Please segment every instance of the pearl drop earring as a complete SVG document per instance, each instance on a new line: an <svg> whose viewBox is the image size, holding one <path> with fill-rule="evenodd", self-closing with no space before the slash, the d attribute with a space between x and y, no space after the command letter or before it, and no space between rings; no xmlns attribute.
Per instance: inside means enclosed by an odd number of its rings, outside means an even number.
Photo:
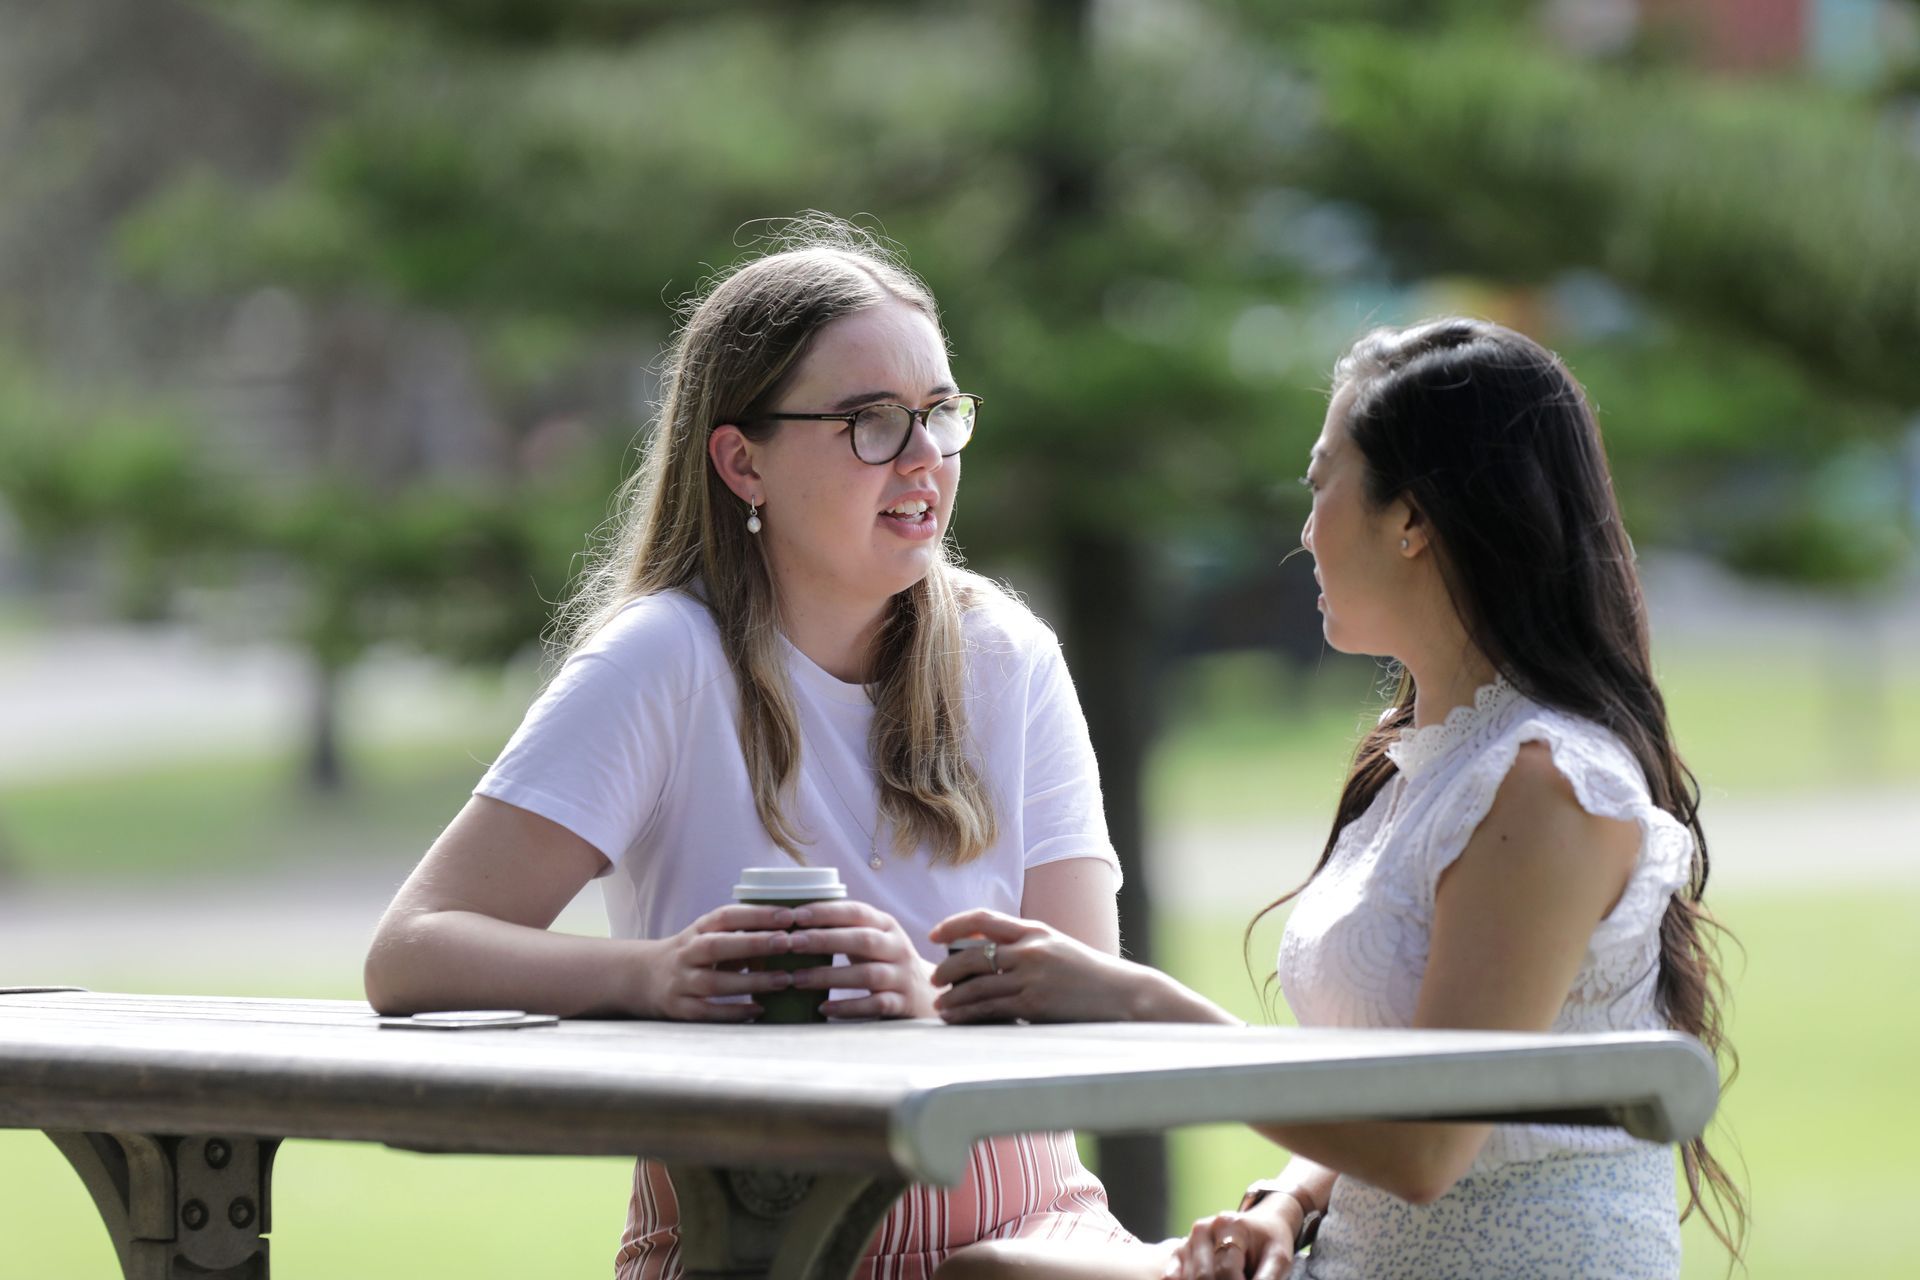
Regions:
<svg viewBox="0 0 1920 1280"><path fill-rule="evenodd" d="M746 522L746 528L750 534L758 534L762 528L762 522L757 513L757 503L749 502L749 516Z"/></svg>

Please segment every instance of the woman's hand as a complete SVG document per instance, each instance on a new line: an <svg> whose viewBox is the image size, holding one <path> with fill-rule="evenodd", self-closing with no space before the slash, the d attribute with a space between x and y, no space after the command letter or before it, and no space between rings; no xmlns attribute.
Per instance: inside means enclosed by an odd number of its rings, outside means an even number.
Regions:
<svg viewBox="0 0 1920 1280"><path fill-rule="evenodd" d="M929 936L941 945L969 936L984 936L991 945L950 956L933 971L933 983L949 987L933 1004L940 1016L951 1023L1004 1021L1017 1018L1033 1021L1108 1021L1157 1018L1173 1012L1159 1008L1163 985L1177 986L1156 971L1100 952L1043 923L984 909L957 914L939 923Z"/></svg>
<svg viewBox="0 0 1920 1280"><path fill-rule="evenodd" d="M779 971L743 971L750 960L789 952L793 912L786 908L732 905L710 911L664 942L664 963L657 960L644 966L639 1011L644 1016L671 1020L749 1022L762 1012L760 1005L747 1002L716 1002L715 997L749 995L791 987L792 975Z"/></svg>
<svg viewBox="0 0 1920 1280"><path fill-rule="evenodd" d="M1297 1204L1291 1212L1223 1212L1196 1221L1187 1239L1179 1243L1162 1273L1163 1280L1281 1280L1292 1271L1294 1259L1293 1243L1298 1226Z"/></svg>
<svg viewBox="0 0 1920 1280"><path fill-rule="evenodd" d="M918 953L902 926L889 914L862 902L844 900L812 903L793 909L794 932L790 934L788 950L797 955L846 955L849 964L801 969L794 974L794 986L803 989L865 989L868 995L827 1001L820 1009L829 1018L905 1018L934 1016L932 968Z"/></svg>

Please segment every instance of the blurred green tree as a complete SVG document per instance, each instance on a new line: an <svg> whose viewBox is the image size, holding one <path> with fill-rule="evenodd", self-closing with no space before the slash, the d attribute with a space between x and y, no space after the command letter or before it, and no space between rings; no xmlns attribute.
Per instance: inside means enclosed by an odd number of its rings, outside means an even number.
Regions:
<svg viewBox="0 0 1920 1280"><path fill-rule="evenodd" d="M1913 531L1900 495L1849 459L1877 454L1883 474L1897 471L1898 439L1920 398L1920 224L1920 152L1870 98L1802 83L1712 81L1671 66L1598 67L1475 30L1405 34L1354 26L1321 32L1311 48L1326 121L1316 183L1373 211L1405 269L1536 284L1575 267L1601 272L1684 323L1685 336L1652 344L1645 330L1624 340L1573 345L1590 387L1616 410L1608 425L1615 458L1634 470L1641 514L1671 534L1690 534L1743 572L1853 591L1888 583L1912 559Z"/></svg>
<svg viewBox="0 0 1920 1280"><path fill-rule="evenodd" d="M178 412L86 402L50 389L12 362L0 362L0 492L43 579L65 574L92 552L115 572L116 613L125 618L156 619L168 614L177 590L189 584L235 582L264 561L281 564L299 594L289 630L313 661L315 675L305 775L320 790L335 790L346 783L337 698L340 677L376 643L400 639L464 664L499 666L523 650L545 625L548 601L559 599L582 529L598 518L605 505L605 479L618 460L590 451L507 488L429 479L392 494L374 491L362 479L322 473L266 488L221 465L200 432Z"/></svg>
<svg viewBox="0 0 1920 1280"><path fill-rule="evenodd" d="M1288 106L1267 62L1204 10L1145 14L1145 25L1102 26L1085 0L1014 7L774 6L691 15L686 5L492 4L477 8L309 2L215 7L339 107L310 139L286 182L260 193L205 173L178 182L125 226L122 246L134 266L180 287L230 288L269 280L314 296L375 292L403 305L456 312L497 353L537 330L563 356L607 333L659 334L698 265L732 259L740 230L770 212L814 207L868 215L905 246L944 304L964 375L989 401L989 446L971 455L961 532L976 557L1024 560L1057 590L1057 613L1101 759L1112 833L1128 872L1122 927L1131 955L1151 961L1140 784L1154 709L1156 642L1174 587L1156 550L1170 540L1266 519L1281 454L1299 451L1272 423L1318 421L1317 391L1277 376L1248 378L1229 363L1227 334L1241 310L1297 288L1296 269L1250 244L1242 229L1250 196L1286 159L1284 132L1265 129L1260 105ZM345 598L377 571L370 539L395 535L392 523L348 518L313 524L324 661L349 659L353 644L328 640ZM1166 1172L1157 1139L1105 1146L1118 1212L1143 1232L1163 1229ZM1183 83L1196 57L1214 66L1206 93Z"/></svg>

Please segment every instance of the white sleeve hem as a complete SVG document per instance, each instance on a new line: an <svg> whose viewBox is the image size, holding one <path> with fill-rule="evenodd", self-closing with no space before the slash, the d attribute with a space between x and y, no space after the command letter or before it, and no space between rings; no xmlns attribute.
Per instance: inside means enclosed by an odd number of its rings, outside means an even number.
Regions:
<svg viewBox="0 0 1920 1280"><path fill-rule="evenodd" d="M617 865L626 850L606 816L529 786L495 774L489 774L474 788L474 794L481 795L515 806L560 825L592 846L607 860L608 865L596 874L596 878L606 875Z"/></svg>
<svg viewBox="0 0 1920 1280"><path fill-rule="evenodd" d="M1111 866L1115 874L1117 888L1124 880L1124 873L1116 852L1107 844L1088 844L1083 836L1062 836L1048 839L1028 850L1025 860L1025 870L1051 863L1076 859L1087 859L1101 861Z"/></svg>

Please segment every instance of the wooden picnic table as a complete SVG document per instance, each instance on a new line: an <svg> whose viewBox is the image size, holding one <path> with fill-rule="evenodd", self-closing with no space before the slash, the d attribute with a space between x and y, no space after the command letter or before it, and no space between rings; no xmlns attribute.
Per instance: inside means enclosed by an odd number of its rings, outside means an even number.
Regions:
<svg viewBox="0 0 1920 1280"><path fill-rule="evenodd" d="M651 1156L668 1164L680 1202L687 1275L759 1275L826 1280L847 1275L882 1217L909 1181L957 1184L974 1141L991 1136L1043 1130L1150 1131L1197 1123L1468 1119L1616 1124L1649 1141L1676 1142L1700 1133L1717 1105L1717 1071L1696 1041L1675 1033L1568 1036L1457 1032L1264 1029L1176 1024L950 1027L924 1020L789 1027L577 1020L512 1030L387 1030L364 1002L107 994L55 989L0 990L0 1127L44 1129L86 1180L130 1280L161 1280L181 1274L262 1280L267 1276L273 1152L285 1137L378 1142L415 1151Z"/></svg>

